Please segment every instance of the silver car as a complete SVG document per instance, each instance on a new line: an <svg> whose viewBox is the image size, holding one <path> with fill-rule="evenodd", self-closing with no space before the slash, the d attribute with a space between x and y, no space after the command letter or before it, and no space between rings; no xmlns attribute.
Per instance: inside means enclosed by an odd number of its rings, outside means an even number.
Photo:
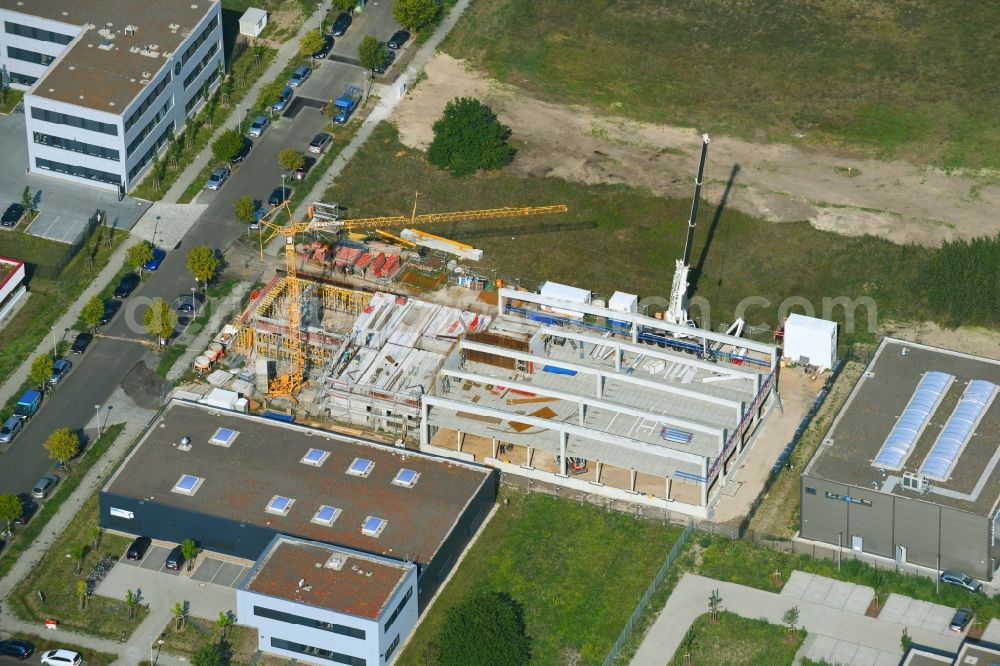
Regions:
<svg viewBox="0 0 1000 666"><path fill-rule="evenodd" d="M263 133L269 123L267 117L263 115L257 115L254 119L249 128L248 133L250 137L260 137Z"/></svg>
<svg viewBox="0 0 1000 666"><path fill-rule="evenodd" d="M23 421L15 416L9 416L0 428L0 443L8 443L12 442L22 429L24 424Z"/></svg>
<svg viewBox="0 0 1000 666"><path fill-rule="evenodd" d="M227 167L221 167L214 170L208 179L205 187L210 190L219 190L230 175L230 169Z"/></svg>

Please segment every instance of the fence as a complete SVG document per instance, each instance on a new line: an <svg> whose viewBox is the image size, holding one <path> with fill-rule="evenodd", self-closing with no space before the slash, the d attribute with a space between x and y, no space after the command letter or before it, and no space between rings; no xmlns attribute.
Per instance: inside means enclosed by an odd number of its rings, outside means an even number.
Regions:
<svg viewBox="0 0 1000 666"><path fill-rule="evenodd" d="M22 232L4 234L0 241L0 255L11 257L25 262L29 278L36 277L55 281L90 239L105 219L104 211L97 210L88 220L81 235L74 243L68 244L30 235Z"/></svg>
<svg viewBox="0 0 1000 666"><path fill-rule="evenodd" d="M688 525L683 531L668 554L665 560L643 595L603 663L606 666L611 666L631 633L634 626L645 610L652 596L662 582L667 572L693 531L692 525Z"/></svg>

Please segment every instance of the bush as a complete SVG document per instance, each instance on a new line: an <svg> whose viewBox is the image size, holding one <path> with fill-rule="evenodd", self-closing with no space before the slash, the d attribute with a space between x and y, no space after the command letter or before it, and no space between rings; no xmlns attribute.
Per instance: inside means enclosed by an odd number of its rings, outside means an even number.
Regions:
<svg viewBox="0 0 1000 666"><path fill-rule="evenodd" d="M470 664L485 666L520 666L529 662L531 654L530 639L526 633L522 606L505 592L489 592L475 595L449 610L441 630L440 641L440 656L437 663L443 666L466 666Z"/></svg>
<svg viewBox="0 0 1000 666"><path fill-rule="evenodd" d="M471 174L480 169L498 169L510 163L516 151L505 142L510 134L509 128L499 122L490 107L473 98L456 98L447 104L442 117L433 124L434 138L427 152L427 159L433 164L447 170L457 177Z"/></svg>

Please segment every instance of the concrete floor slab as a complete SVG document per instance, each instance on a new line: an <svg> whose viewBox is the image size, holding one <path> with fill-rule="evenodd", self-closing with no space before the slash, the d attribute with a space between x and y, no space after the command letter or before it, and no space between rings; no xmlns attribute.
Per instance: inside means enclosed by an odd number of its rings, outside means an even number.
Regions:
<svg viewBox="0 0 1000 666"><path fill-rule="evenodd" d="M794 570L780 593L783 596L862 615L864 615L874 596L874 592L872 588L843 582Z"/></svg>
<svg viewBox="0 0 1000 666"><path fill-rule="evenodd" d="M912 599L901 595L891 594L887 600L879 616L882 619L911 627L939 633L949 633L948 625L954 613L954 609L950 607Z"/></svg>

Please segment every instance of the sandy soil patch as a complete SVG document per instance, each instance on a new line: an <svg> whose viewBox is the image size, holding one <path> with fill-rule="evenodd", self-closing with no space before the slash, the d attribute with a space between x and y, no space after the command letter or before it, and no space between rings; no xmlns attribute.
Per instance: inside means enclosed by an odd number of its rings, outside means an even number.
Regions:
<svg viewBox="0 0 1000 666"><path fill-rule="evenodd" d="M741 211L777 222L808 220L818 228L851 235L874 234L901 243L939 244L944 239L990 235L1000 232L1000 219L994 214L1000 205L1000 186L990 180L897 162L886 162L785 145L757 144L721 136L712 138L703 193L709 201L720 201L730 181L728 204ZM447 54L439 54L424 68L427 75L398 108L395 116L404 144L424 149L432 138L431 125L448 101L457 96L474 96L491 105L504 123L510 126L521 148L511 168L528 177L552 175L583 183L628 183L662 195L690 197L701 143L697 130L646 124L619 118L599 116L579 107L557 105L534 100L517 88L490 80Z"/></svg>
<svg viewBox="0 0 1000 666"><path fill-rule="evenodd" d="M1000 332L978 327L963 327L955 329L944 328L932 322L914 323L888 322L884 327L884 334L901 339L994 359L1000 359Z"/></svg>

